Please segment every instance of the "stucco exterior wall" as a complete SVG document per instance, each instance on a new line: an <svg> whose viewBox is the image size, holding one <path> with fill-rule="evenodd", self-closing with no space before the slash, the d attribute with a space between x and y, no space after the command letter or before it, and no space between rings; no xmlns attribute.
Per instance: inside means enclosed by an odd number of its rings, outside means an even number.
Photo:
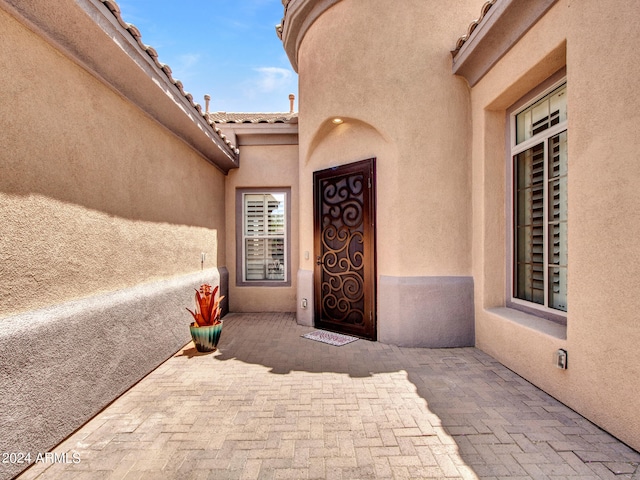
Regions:
<svg viewBox="0 0 640 480"><path fill-rule="evenodd" d="M2 428L1 451L43 452L49 450L189 341L188 325L192 320L185 307L193 308L193 289L205 281L217 285L225 275L218 270L225 265L224 174L184 140L126 97L103 77L36 25L0 3L0 274L0 424ZM64 2L43 10L55 16L61 29L78 28L83 35L97 24L74 2ZM119 56L84 58L89 63L107 62L124 77L135 65L124 50L117 50ZM92 40L97 51L113 46L111 37L97 34ZM0 474L0 478L12 478L24 465L12 465ZM175 124L191 124L187 114ZM35 15L30 19L46 24L46 20ZM18 4L28 9L38 3ZM158 87L156 99L166 94ZM65 25L66 14L75 21Z"/></svg>
<svg viewBox="0 0 640 480"><path fill-rule="evenodd" d="M224 175L177 137L4 11L0 9L0 77L3 87L0 91L0 141L2 145L0 185L0 279L0 317L56 303L200 270L202 252L207 254L205 268L224 264Z"/></svg>
<svg viewBox="0 0 640 480"><path fill-rule="evenodd" d="M312 170L371 157L378 157L378 267L381 275L468 275L471 267L469 222L470 218L470 179L467 161L470 145L468 135L463 134L469 127L467 87L462 79L452 78L450 48L457 32L464 30L469 18L477 14L477 1L458 1L455 8L436 1L406 1L399 9L395 4L379 0L364 2L343 0L331 7L311 26L302 40L299 51L300 133L300 157L306 171L301 171L301 177L308 178ZM347 121L330 133L326 122L335 116ZM308 224L302 227L301 243L309 246L310 228ZM319 150L322 138L331 136L333 146ZM301 198L308 206L313 196L301 190ZM302 262L303 268L311 268L310 262ZM371 136L377 137L376 145L371 143ZM402 244L402 249L389 247ZM360 136L358 129L367 132Z"/></svg>
<svg viewBox="0 0 640 480"><path fill-rule="evenodd" d="M640 396L640 366L636 349L640 342L637 313L640 308L637 286L640 281L639 238L640 223L636 221L640 203L636 180L640 177L637 155L640 145L637 133L640 111L636 81L640 73L640 59L636 31L640 5L625 0L602 3L561 0L502 58L472 90L473 156L473 245L477 346L634 448L640 448ZM566 66L568 101L568 222L569 277L567 328L504 307L507 293L507 193L505 171L509 157L505 144L507 108L558 70ZM569 370L558 370L553 363L553 354L559 347L568 350Z"/></svg>
<svg viewBox="0 0 640 480"><path fill-rule="evenodd" d="M230 172L226 184L226 239L229 273L230 311L235 312L293 312L296 308L297 271L299 262L298 235L299 204L298 173L298 146L290 144L270 144L266 136L266 144L248 145L241 146L241 168ZM253 188L278 187L290 188L291 194L290 231L289 246L291 250L290 258L291 262L290 269L291 282L289 286L238 286L236 280L242 269L236 269L236 225L241 219L236 201L236 189L241 188Z"/></svg>

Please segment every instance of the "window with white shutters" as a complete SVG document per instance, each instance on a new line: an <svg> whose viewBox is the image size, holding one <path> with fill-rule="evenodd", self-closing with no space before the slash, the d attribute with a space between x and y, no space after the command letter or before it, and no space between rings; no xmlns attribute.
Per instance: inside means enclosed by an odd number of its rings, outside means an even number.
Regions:
<svg viewBox="0 0 640 480"><path fill-rule="evenodd" d="M567 117L566 84L564 84L514 114L514 143L512 147L513 197L513 277L512 300L538 305L542 308L563 312L567 311L567 135Z"/></svg>
<svg viewBox="0 0 640 480"><path fill-rule="evenodd" d="M287 254L286 250L287 234L287 205L286 192L245 192L242 196L243 213L242 226L242 274L244 282L266 281L283 282L287 280Z"/></svg>

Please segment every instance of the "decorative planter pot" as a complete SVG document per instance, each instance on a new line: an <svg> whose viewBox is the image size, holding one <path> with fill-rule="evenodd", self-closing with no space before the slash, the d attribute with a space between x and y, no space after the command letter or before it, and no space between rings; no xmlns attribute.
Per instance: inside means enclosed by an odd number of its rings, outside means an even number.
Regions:
<svg viewBox="0 0 640 480"><path fill-rule="evenodd" d="M190 331L192 339L198 352L208 352L215 351L221 335L223 325L222 320L220 324L209 326L203 326L199 327L195 326L195 323L191 323L190 327Z"/></svg>

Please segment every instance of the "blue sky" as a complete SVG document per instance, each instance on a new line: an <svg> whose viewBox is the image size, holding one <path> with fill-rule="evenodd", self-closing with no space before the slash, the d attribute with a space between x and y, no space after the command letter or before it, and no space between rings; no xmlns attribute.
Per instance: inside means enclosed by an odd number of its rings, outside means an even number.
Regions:
<svg viewBox="0 0 640 480"><path fill-rule="evenodd" d="M297 77L275 32L275 25L280 24L283 14L282 0L117 0L124 21L134 24L141 33L143 42L153 47L158 53L160 62L171 66L173 79L182 81L185 90L192 94L195 101L204 107L204 94L211 95L210 111L243 112L289 112L289 93L295 93L297 111Z"/></svg>

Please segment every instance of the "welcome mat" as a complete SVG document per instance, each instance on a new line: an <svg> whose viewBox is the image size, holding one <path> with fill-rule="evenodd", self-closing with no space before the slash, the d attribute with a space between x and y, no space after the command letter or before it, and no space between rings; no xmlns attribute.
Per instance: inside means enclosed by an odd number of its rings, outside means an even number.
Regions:
<svg viewBox="0 0 640 480"><path fill-rule="evenodd" d="M341 346L358 340L358 338L356 337L346 335L322 330L315 330L311 332L303 335L301 337L337 346Z"/></svg>

